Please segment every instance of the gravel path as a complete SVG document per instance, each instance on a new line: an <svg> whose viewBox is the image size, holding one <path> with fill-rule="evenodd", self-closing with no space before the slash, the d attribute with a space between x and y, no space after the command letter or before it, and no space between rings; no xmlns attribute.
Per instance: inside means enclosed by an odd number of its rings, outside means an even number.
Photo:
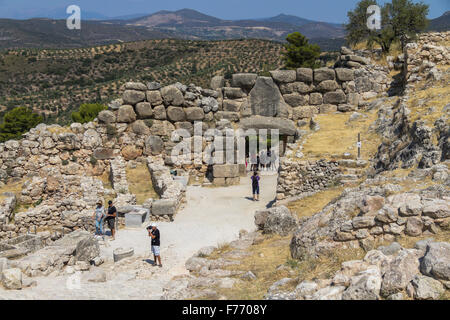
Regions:
<svg viewBox="0 0 450 320"><path fill-rule="evenodd" d="M162 294L162 288L173 276L188 273L184 266L185 261L202 247L207 246L216 246L236 239L242 229L249 231L254 231L254 211L266 207L275 199L277 174L262 172L261 177L261 201L255 202L251 201L251 187L250 178L241 178L241 185L224 188L204 188L191 186L187 187L187 203L184 209L177 214L174 222L162 222L158 224L161 235L161 253L163 268L153 267L150 263L150 240L145 229L122 229L117 233L115 241L106 240L101 246L101 254L106 262L98 268L107 271L108 281L101 283L87 282L81 274L79 286L68 286L68 275L54 277L50 276L34 278L38 286L17 291L7 291L0 288L0 298L7 299L159 299ZM133 247L136 255L115 265L112 261L112 251L119 247L126 248Z"/></svg>

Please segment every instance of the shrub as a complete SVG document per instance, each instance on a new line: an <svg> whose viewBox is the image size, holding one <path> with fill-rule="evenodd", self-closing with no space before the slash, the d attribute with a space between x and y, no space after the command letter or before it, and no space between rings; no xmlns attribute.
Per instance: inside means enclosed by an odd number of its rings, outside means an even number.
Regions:
<svg viewBox="0 0 450 320"><path fill-rule="evenodd" d="M12 139L16 139L20 138L22 134L33 128L40 123L43 122L42 116L32 112L32 110L26 107L16 107L10 111L5 114L3 122L0 126L0 143Z"/></svg>
<svg viewBox="0 0 450 320"><path fill-rule="evenodd" d="M90 158L90 162L92 166L96 166L96 165L98 161L94 156L91 156Z"/></svg>
<svg viewBox="0 0 450 320"><path fill-rule="evenodd" d="M320 55L320 47L315 44L310 44L308 39L305 36L298 32L295 32L288 35L286 39L288 43L285 46L286 51L282 57L285 62L285 67L289 69L294 69L302 67L315 68L320 67L316 61Z"/></svg>
<svg viewBox="0 0 450 320"><path fill-rule="evenodd" d="M73 121L76 122L83 124L94 120L100 112L107 109L107 106L97 103L93 104L82 104L77 112L73 112L71 116Z"/></svg>

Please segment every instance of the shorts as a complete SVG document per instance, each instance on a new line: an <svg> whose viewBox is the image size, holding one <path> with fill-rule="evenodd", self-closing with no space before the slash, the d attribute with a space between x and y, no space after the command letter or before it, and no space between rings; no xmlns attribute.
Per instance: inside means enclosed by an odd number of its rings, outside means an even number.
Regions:
<svg viewBox="0 0 450 320"><path fill-rule="evenodd" d="M156 256L160 256L160 246L156 246L152 245L151 248L152 253Z"/></svg>
<svg viewBox="0 0 450 320"><path fill-rule="evenodd" d="M258 194L259 196L259 185L257 186L252 186L253 195L254 194Z"/></svg>
<svg viewBox="0 0 450 320"><path fill-rule="evenodd" d="M107 222L109 229L115 229L115 219L113 218L111 219L107 219Z"/></svg>

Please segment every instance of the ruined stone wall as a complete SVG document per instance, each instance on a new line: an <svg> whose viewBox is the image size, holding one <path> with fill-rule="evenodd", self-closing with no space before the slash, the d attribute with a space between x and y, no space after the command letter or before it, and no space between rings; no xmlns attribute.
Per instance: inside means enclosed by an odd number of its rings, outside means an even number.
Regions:
<svg viewBox="0 0 450 320"><path fill-rule="evenodd" d="M321 113L355 110L365 105L365 100L385 91L388 84L386 72L371 64L369 59L356 56L349 50L343 47L341 59L336 68L281 70L272 71L270 77L262 77L255 74L234 74L228 84L222 76L212 78L210 90L191 85L187 86L179 83L163 87L154 81L147 84L132 82L126 83L123 88L123 97L112 102L107 110L100 113L97 120L86 124L75 123L68 127L40 125L26 133L20 141L13 140L0 144L0 181L12 177L21 178L28 175L46 175L60 172L72 174L81 172L88 175L101 175L109 166L109 161L120 155L126 160L133 160L143 156L163 155L167 165L193 170L201 174L207 172L207 162L202 160L199 164L183 164L183 159L174 162L168 157L176 143L171 140L172 131L182 128L194 135L194 122L203 121L202 132L210 128L222 130L230 127L278 129L282 135L295 136L297 132L295 121ZM203 153L211 142L200 136Z"/></svg>
<svg viewBox="0 0 450 320"><path fill-rule="evenodd" d="M440 66L450 65L450 49L448 45L450 41L450 31L437 33L425 33L420 35L418 41L406 45L405 52L407 59L407 67L406 80L410 83L430 78L436 80L440 80L442 77L442 70L440 70Z"/></svg>
<svg viewBox="0 0 450 320"><path fill-rule="evenodd" d="M339 179L341 172L337 161L332 161L321 160L317 161L297 161L287 158L282 158L281 160L277 185L277 200L283 200L295 196L317 192L323 190L339 183Z"/></svg>

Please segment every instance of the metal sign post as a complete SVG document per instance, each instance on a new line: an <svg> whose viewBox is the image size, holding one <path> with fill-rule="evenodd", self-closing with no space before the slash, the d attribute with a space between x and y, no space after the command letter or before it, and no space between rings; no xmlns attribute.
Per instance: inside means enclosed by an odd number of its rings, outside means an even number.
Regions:
<svg viewBox="0 0 450 320"><path fill-rule="evenodd" d="M361 145L362 147L361 140L361 135L362 134L358 133L358 140L357 144L358 152L358 157L356 158L360 159L361 155Z"/></svg>

